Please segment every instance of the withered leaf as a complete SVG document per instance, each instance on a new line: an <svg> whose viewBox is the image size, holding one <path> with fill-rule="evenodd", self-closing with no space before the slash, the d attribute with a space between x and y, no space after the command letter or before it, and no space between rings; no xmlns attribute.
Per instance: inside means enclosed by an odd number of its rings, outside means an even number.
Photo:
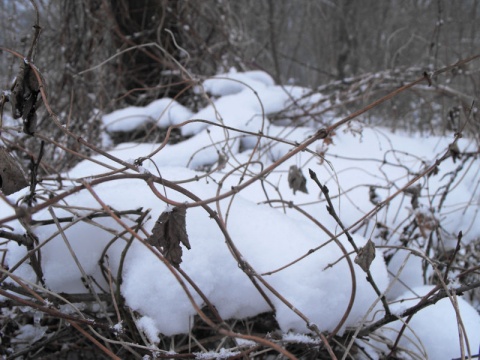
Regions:
<svg viewBox="0 0 480 360"><path fill-rule="evenodd" d="M370 186L369 191L369 198L370 202L374 205L377 205L381 203L381 199L379 195L377 194L375 186Z"/></svg>
<svg viewBox="0 0 480 360"><path fill-rule="evenodd" d="M404 190L404 193L412 196L411 203L413 209L417 209L419 206L419 202L418 200L421 194L421 191L422 189L420 184L418 184L414 186L411 186L408 188Z"/></svg>
<svg viewBox="0 0 480 360"><path fill-rule="evenodd" d="M191 249L186 230L186 207L175 207L169 211L165 211L160 215L153 228L152 234L147 241L152 245L158 248L165 257L174 267L178 267L182 261L182 248L180 244L181 242L187 249Z"/></svg>
<svg viewBox="0 0 480 360"><path fill-rule="evenodd" d="M328 146L329 145L333 144L333 138L331 134L328 136L324 139L323 138L323 143Z"/></svg>
<svg viewBox="0 0 480 360"><path fill-rule="evenodd" d="M12 96L10 96L10 101L12 105L12 112L14 119L22 117L24 127L23 129L26 134L33 135L36 130L37 120L36 111L41 103L41 97L38 101L38 96L40 92L40 86L36 77L30 66L25 60L21 65L15 81L15 83L12 89Z"/></svg>
<svg viewBox="0 0 480 360"><path fill-rule="evenodd" d="M0 147L0 187L2 191L5 195L9 195L14 193L28 186L29 185L26 179L26 177L22 169L13 157L2 147Z"/></svg>
<svg viewBox="0 0 480 360"><path fill-rule="evenodd" d="M375 247L374 243L370 240L368 240L364 247L360 248L358 253L354 261L357 264L366 272L369 270L370 266L374 259L376 254L375 253Z"/></svg>
<svg viewBox="0 0 480 360"><path fill-rule="evenodd" d="M288 178L289 187L292 188L295 195L296 191L300 191L308 194L308 191L306 187L306 181L307 181L305 177L301 171L296 165L292 165L289 169Z"/></svg>
<svg viewBox="0 0 480 360"><path fill-rule="evenodd" d="M453 162L455 163L457 159L460 159L461 157L461 153L457 143L455 142L449 145L449 150L452 157Z"/></svg>

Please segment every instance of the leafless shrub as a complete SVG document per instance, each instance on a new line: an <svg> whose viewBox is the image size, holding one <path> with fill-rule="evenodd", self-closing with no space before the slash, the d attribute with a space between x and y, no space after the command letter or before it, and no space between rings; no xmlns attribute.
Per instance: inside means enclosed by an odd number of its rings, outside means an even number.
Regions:
<svg viewBox="0 0 480 360"><path fill-rule="evenodd" d="M16 210L13 215L0 220L4 227L0 235L6 241L14 241L30 250L26 257L9 269L2 265L0 294L5 297L2 327L7 346L16 349L12 356L62 354L62 343L76 344L82 350L95 346L91 358L140 358L144 357L195 358L195 353L219 346L231 349L239 357L275 352L289 358L332 358L362 354L364 349L354 339L376 335L375 330L397 319L390 311L387 297L377 289L369 267L376 253L372 241L363 247L357 246L351 234L373 235L382 243L387 261L401 248L393 244L393 234L401 233L402 248L422 257L426 267L435 269L434 275L424 280L436 284L433 292L422 300L420 306L407 309L402 315L407 319L439 299L472 290L472 302L478 303L478 264L472 260L478 252L476 241L464 248L460 247L462 237L461 228L456 238L442 232L442 221L436 215L461 175L461 169L474 163L479 153L462 153L454 145L475 121L476 113L469 94L436 83L437 79L464 69L478 60L478 56L462 59L448 66L431 69L409 68L372 73L325 85L318 90L329 95L319 100L326 103L320 113L296 103L272 120L294 123L315 122L319 130L299 144L222 126L233 134L254 136L267 141L267 147L283 142L291 146L291 151L257 172L251 173L236 187L222 192L219 183L217 196L205 202L180 184L141 171L142 163L151 159L148 154L132 163L107 154L99 143L101 128L95 108L106 111L120 104L144 104L157 97L172 96L194 108L196 100L190 91L199 74L215 73L223 63L244 66L235 44L245 41L241 32L232 34L230 24L241 24L233 15L236 6L219 1L220 8L182 1L166 1L137 9L127 8L133 2L123 2L115 9L106 0L47 5L60 8L59 18L54 17L55 12L46 12L50 26L61 20L65 49L60 48L63 58L59 60L52 54L59 44L38 45L37 57L46 59L45 71L38 68L33 58L26 59L11 46L1 48L14 60L10 64L23 64L33 75L44 103L36 130L17 136L17 126L5 121L1 136L8 149L19 154L18 166L30 165L30 191L21 204L11 204L4 189L3 204ZM400 162L386 159L379 171L388 180L387 166L403 166L409 180L400 185L389 182L389 188L380 189L372 184L362 184L374 207L354 224L345 225L328 192L334 181L324 185L311 170L310 179L316 182L324 197L311 201L327 205L329 214L342 231L338 234L324 226L305 204L284 204L281 199L265 199L266 203L300 212L317 225L330 241L346 236L384 308L385 316L369 325L348 330L343 336L337 335L344 318L329 335L321 333L306 316L279 293L245 260L230 237L225 217L213 208L222 197L234 200L237 193L254 183L268 184L268 175L295 155L306 151L313 161L324 164L336 131L363 131L351 128L351 123L390 100L397 106L409 104L408 90L418 103L434 105L438 96L446 96L459 108L447 114L453 134L452 145L416 174ZM181 244L173 243L173 249L165 249L165 234L180 230L168 228L163 214L159 219L160 226L150 232L144 225L150 211L142 208L118 211L105 204L95 190L96 185L126 179L140 179L150 188L154 198L183 210L200 206L216 222L233 257L273 310L251 319L234 320L222 319L211 302L181 268ZM124 257L133 240L142 242L175 276L197 312L190 334L161 338L159 348L152 352L149 341L135 323L139 315L126 306L120 292ZM85 273L82 278L88 291L81 294L62 294L47 290L42 277L42 246L53 239L37 239L33 227L52 226L68 245L68 229L77 224L96 226L111 237L99 260L105 287ZM273 316L274 308L264 290L270 291L310 326L312 344L299 344L275 337L278 327ZM61 172L90 154L105 154L114 164L105 166L112 172L90 179L79 179L73 186ZM423 185L435 174L439 165L448 159L456 162L458 171L448 174L450 181L435 194L425 194ZM382 209L391 214L399 210L391 204L398 199L410 203L412 212L394 228L375 217ZM38 342L26 349L17 343L19 324L39 324ZM97 207L80 211L67 201L79 191L87 191L96 199ZM221 171L234 155L224 146L218 162L207 169L205 176ZM115 273L109 262L108 250L118 241L125 245ZM34 268L38 280L34 283L14 274L17 268L27 263ZM289 179L292 189L305 192L305 179L297 166ZM190 199L184 204L178 204L157 190L155 183ZM353 46L345 53L338 49L337 70L342 77L348 70L342 59L358 48ZM199 28L192 25L200 16L209 19L224 16L227 20L214 27L205 20ZM147 18L148 26L140 26L148 10L164 21L161 26ZM18 220L24 228L24 234L9 232L8 221ZM175 128L187 125L170 126L155 152L161 152ZM324 121L321 115L330 111L345 115L340 121ZM466 283L452 291L446 286L451 276ZM43 209L49 209L50 219L40 220L31 218ZM420 211L419 197L438 208ZM235 337L253 341L255 346L243 347L235 342ZM234 174L243 177L250 161L235 168ZM307 148L317 142L323 143L322 154L315 153ZM187 284L203 299L204 307L197 305ZM433 116L428 123L433 127L447 120ZM6 117L9 92L5 92L2 105ZM67 209L71 216L58 217L54 211ZM335 196L348 198L351 189L343 189ZM460 246L452 250L444 244L455 240ZM153 76L152 66L160 67L161 78ZM122 28L134 29L139 26L136 36L124 32ZM397 355L398 344L390 344L391 355ZM274 69L278 78L282 72L278 59ZM321 246L293 262L300 262L312 253L321 250ZM115 27L115 36L103 31L110 26ZM399 125L419 129L424 123ZM190 49L186 52L174 41L179 40ZM98 218L107 219L116 227L104 225ZM67 71L56 72L55 66L67 66ZM342 248L346 261L353 266L346 250ZM86 38L78 37L78 32L91 32ZM112 45L120 51L118 56L110 52ZM268 2L271 17L275 12L272 2ZM355 42L343 33L343 41ZM50 77L56 80L50 85L44 82ZM377 195L381 191L389 195L383 199ZM67 303L74 313L63 311ZM164 33L164 26L177 30ZM211 51L210 57L202 58L205 51ZM402 55L398 50L391 62ZM255 146L253 153L265 150ZM2 176L11 176L11 172L3 171ZM190 246L182 234L183 245ZM80 19L64 21L77 15Z"/></svg>

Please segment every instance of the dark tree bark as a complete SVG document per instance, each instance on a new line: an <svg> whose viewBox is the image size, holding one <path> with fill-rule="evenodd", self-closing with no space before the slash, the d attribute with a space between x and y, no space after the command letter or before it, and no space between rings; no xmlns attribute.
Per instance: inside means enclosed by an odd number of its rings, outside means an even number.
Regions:
<svg viewBox="0 0 480 360"><path fill-rule="evenodd" d="M184 88L184 84L180 84L184 79L179 75L178 66L175 61L181 62L179 49L175 46L175 42L179 43L182 37L179 31L179 2L175 0L124 0L110 2L113 21L114 44L117 49L123 49L138 46L138 48L122 54L115 70L122 76L123 88L127 90L140 89L147 89L131 92L125 99L132 103L138 103L140 97L147 101L150 96L146 98L141 96L153 88L157 87L155 97L169 96L174 98Z"/></svg>

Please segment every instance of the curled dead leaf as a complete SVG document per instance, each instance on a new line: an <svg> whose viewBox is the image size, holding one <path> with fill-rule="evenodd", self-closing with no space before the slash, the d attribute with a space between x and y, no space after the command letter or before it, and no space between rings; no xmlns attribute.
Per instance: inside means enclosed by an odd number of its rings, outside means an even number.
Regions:
<svg viewBox="0 0 480 360"><path fill-rule="evenodd" d="M173 207L171 210L165 211L160 215L153 228L151 236L146 240L152 245L156 247L174 267L178 268L178 267L182 261L182 248L180 244L183 244L187 249L191 249L186 230L186 207Z"/></svg>
<svg viewBox="0 0 480 360"><path fill-rule="evenodd" d="M42 101L40 96L39 100L40 89L40 85L35 75L27 61L25 60L21 65L11 92L10 100L12 107L12 114L15 119L22 117L23 121L23 128L25 134L32 135L35 133L37 124L37 117L36 112Z"/></svg>
<svg viewBox="0 0 480 360"><path fill-rule="evenodd" d="M457 142L455 142L449 145L449 149L452 159L455 164L456 160L461 158L461 153L459 148Z"/></svg>
<svg viewBox="0 0 480 360"><path fill-rule="evenodd" d="M308 194L308 191L306 187L306 181L307 181L305 177L301 171L296 165L292 165L289 169L288 178L289 187L292 188L295 195L296 191L300 191Z"/></svg>
<svg viewBox="0 0 480 360"><path fill-rule="evenodd" d="M375 252L375 247L374 243L370 240L368 240L364 247L360 248L356 257L353 261L360 266L365 272L369 271L370 266L374 259L376 255Z"/></svg>
<svg viewBox="0 0 480 360"><path fill-rule="evenodd" d="M376 189L378 189L374 186L370 186L369 189L369 198L370 202L374 205L376 205L380 204L382 200L381 199L379 195L377 194Z"/></svg>

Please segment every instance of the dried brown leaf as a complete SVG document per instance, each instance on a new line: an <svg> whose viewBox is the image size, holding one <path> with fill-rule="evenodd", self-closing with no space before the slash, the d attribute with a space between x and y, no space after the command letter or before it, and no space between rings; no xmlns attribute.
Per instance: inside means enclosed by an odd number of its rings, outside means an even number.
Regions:
<svg viewBox="0 0 480 360"><path fill-rule="evenodd" d="M376 191L376 187L374 186L370 186L369 191L369 198L370 202L374 205L377 205L381 203L381 199L377 193Z"/></svg>
<svg viewBox="0 0 480 360"><path fill-rule="evenodd" d="M183 244L187 249L191 249L186 230L186 207L175 207L169 211L165 211L160 215L153 228L152 234L147 241L154 246L158 248L165 257L174 267L178 267L182 261L182 248L180 244Z"/></svg>
<svg viewBox="0 0 480 360"><path fill-rule="evenodd" d="M455 163L457 159L460 159L461 157L461 153L457 143L455 142L449 145L449 150L452 157L453 162Z"/></svg>
<svg viewBox="0 0 480 360"><path fill-rule="evenodd" d="M324 140L323 138L323 143L328 146L328 145L332 145L333 143L333 139L331 135L327 136Z"/></svg>
<svg viewBox="0 0 480 360"><path fill-rule="evenodd" d="M359 251L354 261L357 264L366 272L369 270L370 266L374 259L376 254L375 253L375 247L374 243L370 240L368 240L365 246L359 249Z"/></svg>
<svg viewBox="0 0 480 360"><path fill-rule="evenodd" d="M14 193L28 186L28 182L22 169L14 158L2 147L0 147L0 187L2 191L5 195L9 195Z"/></svg>
<svg viewBox="0 0 480 360"><path fill-rule="evenodd" d="M411 203L413 209L417 209L419 206L419 202L418 200L421 194L421 191L422 189L420 184L418 184L414 186L411 186L408 188L404 190L404 193L408 195L412 196Z"/></svg>
<svg viewBox="0 0 480 360"><path fill-rule="evenodd" d="M300 191L308 194L308 191L306 187L306 181L307 181L305 177L301 171L296 165L292 165L289 169L288 178L289 187L292 188L295 195L296 191Z"/></svg>
<svg viewBox="0 0 480 360"><path fill-rule="evenodd" d="M31 135L35 134L37 123L37 118L36 111L42 102L38 98L40 91L40 86L34 73L26 61L24 61L21 65L14 84L10 98L10 101L12 105L12 114L15 119L22 116L24 128L23 126L24 133Z"/></svg>

